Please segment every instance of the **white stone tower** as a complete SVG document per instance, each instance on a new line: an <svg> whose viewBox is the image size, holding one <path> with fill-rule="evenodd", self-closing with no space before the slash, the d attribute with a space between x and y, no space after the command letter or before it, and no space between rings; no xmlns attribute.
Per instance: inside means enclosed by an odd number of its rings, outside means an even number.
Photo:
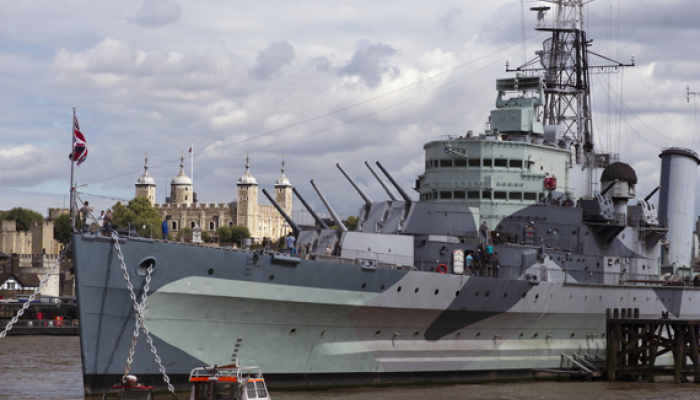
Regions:
<svg viewBox="0 0 700 400"><path fill-rule="evenodd" d="M237 182L237 218L236 225L248 226L252 236L256 234L254 232L257 226L258 185L256 179L249 173L249 158L247 155L246 160L246 172Z"/></svg>
<svg viewBox="0 0 700 400"><path fill-rule="evenodd" d="M281 175L275 184L275 200L290 217L292 214L292 185L288 179L284 175L285 170L285 166L284 155L283 156L281 172Z"/></svg>
<svg viewBox="0 0 700 400"><path fill-rule="evenodd" d="M173 205L190 206L193 202L192 181L184 172L184 151L182 158L181 156L180 170L179 174L171 181L171 202Z"/></svg>
<svg viewBox="0 0 700 400"><path fill-rule="evenodd" d="M156 183L154 179L147 173L148 167L147 162L148 164L147 151L146 154L145 163L144 167L145 171L141 177L139 177L135 185L135 197L144 197L150 199L151 205L155 205L156 193Z"/></svg>

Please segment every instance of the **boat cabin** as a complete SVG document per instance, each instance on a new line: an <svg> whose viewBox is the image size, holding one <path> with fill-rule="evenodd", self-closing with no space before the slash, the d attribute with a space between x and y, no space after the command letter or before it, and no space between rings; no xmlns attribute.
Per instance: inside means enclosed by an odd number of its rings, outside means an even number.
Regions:
<svg viewBox="0 0 700 400"><path fill-rule="evenodd" d="M190 374L189 380L192 384L192 388L190 400L251 400L255 399L268 400L270 399L260 367L241 367L236 364L219 367L216 366L195 368Z"/></svg>

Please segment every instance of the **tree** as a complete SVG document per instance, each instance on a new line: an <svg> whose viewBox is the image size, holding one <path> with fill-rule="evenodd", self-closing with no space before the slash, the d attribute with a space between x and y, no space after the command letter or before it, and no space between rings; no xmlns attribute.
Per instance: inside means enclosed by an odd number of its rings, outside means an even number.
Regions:
<svg viewBox="0 0 700 400"><path fill-rule="evenodd" d="M151 205L150 200L144 197L139 197L131 200L126 206L119 202L114 205L112 209L113 220L112 223L122 227L132 226L137 230L138 234L144 237L152 237L158 239L162 238L161 228L162 224L162 217L158 212L156 208Z"/></svg>
<svg viewBox="0 0 700 400"><path fill-rule="evenodd" d="M44 216L37 212L29 209L25 209L21 207L16 207L2 215L2 220L12 221L16 221L16 231L29 231L31 226L32 222L44 222Z"/></svg>
<svg viewBox="0 0 700 400"><path fill-rule="evenodd" d="M204 231L202 231L202 239L204 243L210 243L212 242L212 238L210 234L208 232Z"/></svg>
<svg viewBox="0 0 700 400"><path fill-rule="evenodd" d="M359 222L358 217L353 216L349 216L345 222L346 228L350 231L355 231L357 230L358 222Z"/></svg>
<svg viewBox="0 0 700 400"><path fill-rule="evenodd" d="M240 245L242 241L242 238L246 238L250 237L250 233L247 227L243 226L222 226L217 229L217 234L219 237L219 243L237 243Z"/></svg>
<svg viewBox="0 0 700 400"><path fill-rule="evenodd" d="M176 236L175 241L180 242L181 240L183 235L186 236L192 236L193 232L192 228L186 227L178 231L178 232Z"/></svg>
<svg viewBox="0 0 700 400"><path fill-rule="evenodd" d="M70 214L63 214L54 220L54 239L65 245L71 241L71 233ZM82 221L75 221L78 223L82 224Z"/></svg>

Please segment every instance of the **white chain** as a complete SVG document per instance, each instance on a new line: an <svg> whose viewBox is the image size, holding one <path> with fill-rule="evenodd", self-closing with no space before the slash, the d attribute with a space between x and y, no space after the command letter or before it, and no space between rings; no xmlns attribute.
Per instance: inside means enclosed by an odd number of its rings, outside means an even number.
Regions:
<svg viewBox="0 0 700 400"><path fill-rule="evenodd" d="M117 232L112 231L112 238L120 261L121 267L133 305L136 315L135 329L125 371L123 378L126 382L126 377L130 370L137 341L139 334L139 329L143 330L152 353L158 366L163 378L174 398L178 398L162 363L157 351L145 322L144 312L153 269L153 265L149 265L145 281L144 292L142 296L142 301L139 303L135 294L119 243Z"/></svg>
<svg viewBox="0 0 700 400"><path fill-rule="evenodd" d="M58 259L56 261L52 266L49 272L45 275L41 281L39 286L35 289L33 294L29 297L27 301L19 311L18 309L17 315L11 319L11 321L7 324L5 328L0 334L0 339L3 339L12 328L14 324L16 324L20 318L35 299L39 293L42 288L46 285L51 276L55 271L57 266L59 266L62 260L70 247L69 243L60 254Z"/></svg>

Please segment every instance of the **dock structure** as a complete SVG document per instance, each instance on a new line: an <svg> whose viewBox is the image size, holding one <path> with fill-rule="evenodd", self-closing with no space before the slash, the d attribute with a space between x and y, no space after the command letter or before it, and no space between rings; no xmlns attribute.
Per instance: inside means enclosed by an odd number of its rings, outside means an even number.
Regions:
<svg viewBox="0 0 700 400"><path fill-rule="evenodd" d="M698 344L700 337L700 320L676 319L661 318L657 319L621 318L613 318L607 317L607 376L609 381L624 379L636 380L641 378L649 382L654 382L656 376L673 376L675 383L683 383L690 382L688 378L692 376L695 383L700 383L700 360ZM673 354L673 367L656 365L657 358L669 352Z"/></svg>

